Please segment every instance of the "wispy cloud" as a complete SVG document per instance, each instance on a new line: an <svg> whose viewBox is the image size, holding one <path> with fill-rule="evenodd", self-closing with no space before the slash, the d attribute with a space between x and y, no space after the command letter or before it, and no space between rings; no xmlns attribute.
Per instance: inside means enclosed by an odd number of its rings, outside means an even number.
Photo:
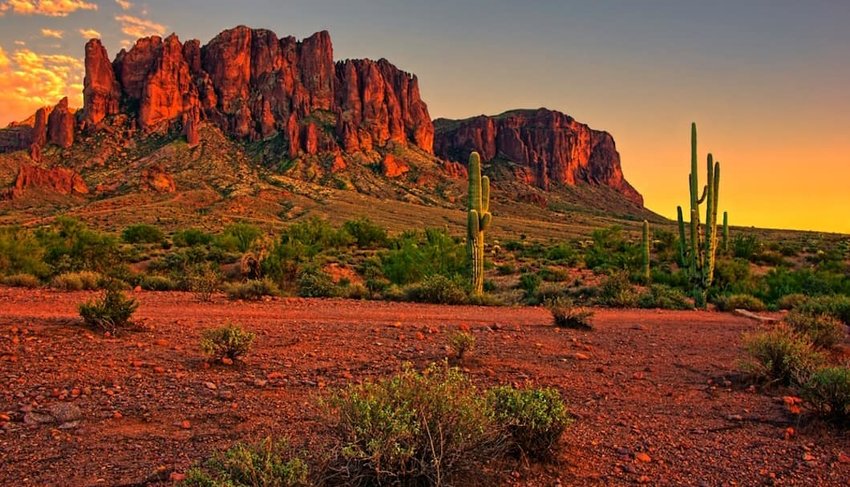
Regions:
<svg viewBox="0 0 850 487"><path fill-rule="evenodd" d="M115 16L115 20L121 24L121 29L123 33L134 38L138 38L156 35L162 36L165 31L165 26L150 20L128 15Z"/></svg>
<svg viewBox="0 0 850 487"><path fill-rule="evenodd" d="M53 30L44 28L40 30L42 34L45 37L53 38L58 39L62 39L64 34L64 32L60 30Z"/></svg>
<svg viewBox="0 0 850 487"><path fill-rule="evenodd" d="M99 38L101 37L101 33L93 29L80 29L79 32L82 37L86 39Z"/></svg>
<svg viewBox="0 0 850 487"><path fill-rule="evenodd" d="M64 17L79 10L97 10L98 6L96 4L87 2L84 0L6 0L0 2L0 15L8 11L16 14L25 15L42 15L54 17Z"/></svg>
<svg viewBox="0 0 850 487"><path fill-rule="evenodd" d="M124 0L115 0L116 4L117 4L124 10L130 10L133 6L133 5L130 1Z"/></svg>
<svg viewBox="0 0 850 487"><path fill-rule="evenodd" d="M71 106L82 106L82 82L83 66L81 61L71 56L41 54L25 48L14 51L11 55L0 47L0 86L5 87L0 93L0 127L14 120L26 118L40 107L57 103L63 97L68 96Z"/></svg>

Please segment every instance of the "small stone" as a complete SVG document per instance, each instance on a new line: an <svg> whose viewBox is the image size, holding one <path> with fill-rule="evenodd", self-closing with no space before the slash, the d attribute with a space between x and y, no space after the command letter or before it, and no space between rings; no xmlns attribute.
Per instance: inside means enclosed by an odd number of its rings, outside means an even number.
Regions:
<svg viewBox="0 0 850 487"><path fill-rule="evenodd" d="M266 386L268 384L268 380L262 379L255 379L253 382L254 386L262 388Z"/></svg>
<svg viewBox="0 0 850 487"><path fill-rule="evenodd" d="M222 359L221 357L221 363L225 365L233 365L234 361L231 359L227 357L223 357Z"/></svg>
<svg viewBox="0 0 850 487"><path fill-rule="evenodd" d="M839 463L850 464L850 455L848 455L843 452L839 452L838 455L837 459Z"/></svg>
<svg viewBox="0 0 850 487"><path fill-rule="evenodd" d="M589 360L590 358L590 356L584 353L578 352L573 356L578 360Z"/></svg>
<svg viewBox="0 0 850 487"><path fill-rule="evenodd" d="M802 459L807 462L811 462L815 461L815 457L811 454L807 452L803 454Z"/></svg>
<svg viewBox="0 0 850 487"><path fill-rule="evenodd" d="M208 389L212 390L216 390L217 388L216 384L215 384L211 382L204 382L204 386Z"/></svg>
<svg viewBox="0 0 850 487"><path fill-rule="evenodd" d="M636 460L644 463L648 463L652 461L651 457L647 454L643 452L640 452L635 455Z"/></svg>
<svg viewBox="0 0 850 487"><path fill-rule="evenodd" d="M113 414L113 419L122 419L123 417L122 413L119 411L114 411Z"/></svg>
<svg viewBox="0 0 850 487"><path fill-rule="evenodd" d="M180 424L180 427L183 429L190 429L191 427L191 422L187 420L183 420Z"/></svg>
<svg viewBox="0 0 850 487"><path fill-rule="evenodd" d="M185 480L186 479L186 475L182 473L174 472L172 472L169 477L169 480L173 482L181 482Z"/></svg>
<svg viewBox="0 0 850 487"><path fill-rule="evenodd" d="M0 414L0 422L7 422L11 421L11 417L7 414Z"/></svg>

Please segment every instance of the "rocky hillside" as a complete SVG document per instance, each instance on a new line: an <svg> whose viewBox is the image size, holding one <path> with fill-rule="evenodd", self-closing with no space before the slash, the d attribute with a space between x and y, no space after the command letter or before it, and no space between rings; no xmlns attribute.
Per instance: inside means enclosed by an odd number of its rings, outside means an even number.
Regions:
<svg viewBox="0 0 850 487"><path fill-rule="evenodd" d="M140 194L202 192L204 202L256 197L269 191L287 191L272 199L284 200L294 193L315 197L322 187L359 193L367 196L447 209L462 207L465 190L465 162L471 149L481 152L494 183L494 198L509 205L519 201L541 208L581 208L633 217L647 217L640 195L624 180L613 138L560 113L543 109L456 121L431 120L426 103L421 98L417 78L383 59L334 60L330 34L322 31L300 41L290 37L279 38L271 31L241 26L225 31L203 46L196 39L183 42L176 36L143 38L111 59L99 39L88 41L85 50L84 107L75 111L65 100L40 110L28 119L0 130L0 190L0 199L29 200L15 205L35 211L40 201L57 202L44 194L54 193L69 197L68 207L104 206L104 201L139 203Z"/></svg>
<svg viewBox="0 0 850 487"><path fill-rule="evenodd" d="M643 198L624 178L618 153L612 136L606 132L594 130L565 114L541 108L537 110L512 110L496 116L479 116L462 120L437 119L434 123L436 128L434 150L437 155L449 160L462 161L470 151L478 151L484 161L508 164L517 179L547 190L554 184L573 185L583 183L607 186L617 191L639 206L643 206Z"/></svg>

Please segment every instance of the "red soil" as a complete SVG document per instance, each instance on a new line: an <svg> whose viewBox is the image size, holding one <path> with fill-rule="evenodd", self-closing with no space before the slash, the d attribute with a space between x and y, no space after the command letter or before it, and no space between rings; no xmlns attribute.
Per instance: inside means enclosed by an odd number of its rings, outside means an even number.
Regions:
<svg viewBox="0 0 850 487"><path fill-rule="evenodd" d="M140 293L137 320L145 329L109 339L79 327L75 306L92 294L2 289L0 298L0 485L166 485L171 472L183 472L192 464L238 440L252 440L271 434L289 435L296 445L319 445L328 438L316 400L330 388L396 372L406 360L420 366L445 358L448 333L466 323L477 338L477 350L462 364L480 385L528 382L559 387L577 420L563 437L562 452L553 464L538 466L509 465L505 483L513 485L624 485L643 482L654 485L845 485L850 476L850 439L817 421L797 420L781 401L784 391L748 388L736 379L740 334L760 326L737 316L708 312L597 310L591 332L554 329L544 309L459 307L336 300L284 299L261 303L226 302L222 297L210 304L197 303L189 293ZM238 323L258 334L255 347L242 366L206 366L198 347L200 330L228 321ZM38 411L56 410L59 403L71 418L60 426Z"/></svg>

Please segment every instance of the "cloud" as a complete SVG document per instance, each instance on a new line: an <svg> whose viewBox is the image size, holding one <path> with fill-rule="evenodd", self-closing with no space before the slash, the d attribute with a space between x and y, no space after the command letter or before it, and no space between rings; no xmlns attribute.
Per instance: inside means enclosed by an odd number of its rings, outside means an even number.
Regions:
<svg viewBox="0 0 850 487"><path fill-rule="evenodd" d="M64 17L79 10L97 10L97 5L93 3L89 3L84 0L6 0L0 2L0 14L10 11L17 14L24 15L42 15L54 17Z"/></svg>
<svg viewBox="0 0 850 487"><path fill-rule="evenodd" d="M133 6L133 5L130 1L124 0L115 0L116 4L117 4L124 10L130 10Z"/></svg>
<svg viewBox="0 0 850 487"><path fill-rule="evenodd" d="M26 44L26 42L21 40L16 40L15 39L14 44L20 46L25 46Z"/></svg>
<svg viewBox="0 0 850 487"><path fill-rule="evenodd" d="M115 20L121 24L121 29L123 33L134 38L148 37L154 35L162 36L165 31L165 26L149 20L127 15L115 16Z"/></svg>
<svg viewBox="0 0 850 487"><path fill-rule="evenodd" d="M64 34L64 32L60 30L54 30L43 28L45 29L41 29L41 32L44 37L54 38L58 39L62 39Z"/></svg>
<svg viewBox="0 0 850 487"><path fill-rule="evenodd" d="M84 67L81 61L71 56L41 54L25 48L14 51L11 55L0 47L0 85L3 89L0 93L0 126L4 126L12 121L25 119L42 106L53 105L67 95L71 106L78 107L82 105L82 80Z"/></svg>
<svg viewBox="0 0 850 487"><path fill-rule="evenodd" d="M101 34L97 31L93 29L80 29L79 32L82 37L86 39L99 38L101 37Z"/></svg>

